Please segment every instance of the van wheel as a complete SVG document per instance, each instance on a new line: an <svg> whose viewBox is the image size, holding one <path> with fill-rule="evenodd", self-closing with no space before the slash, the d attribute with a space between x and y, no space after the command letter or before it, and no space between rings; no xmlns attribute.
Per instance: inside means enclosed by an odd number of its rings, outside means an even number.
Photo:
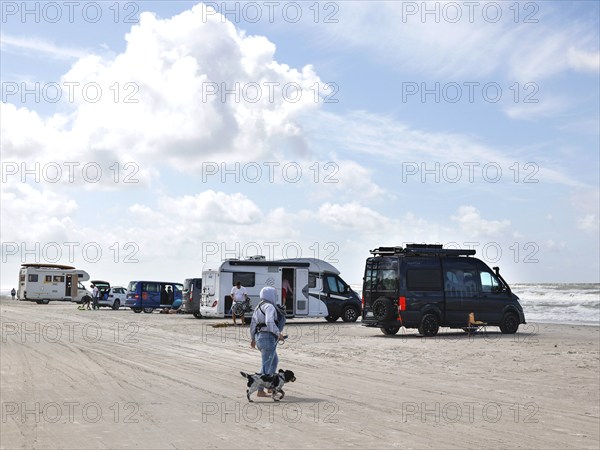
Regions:
<svg viewBox="0 0 600 450"><path fill-rule="evenodd" d="M40 303L45 304L49 304L50 300L48 299L42 299Z"/></svg>
<svg viewBox="0 0 600 450"><path fill-rule="evenodd" d="M439 328L439 321L436 315L430 313L424 315L418 327L418 330L420 334L427 337L431 337L435 336L438 332Z"/></svg>
<svg viewBox="0 0 600 450"><path fill-rule="evenodd" d="M380 329L384 335L396 335L400 329L400 327L394 327L381 327Z"/></svg>
<svg viewBox="0 0 600 450"><path fill-rule="evenodd" d="M509 312L504 315L502 320L500 324L500 329L502 333L507 334L514 334L517 332L519 325L519 320L517 316L513 312Z"/></svg>
<svg viewBox="0 0 600 450"><path fill-rule="evenodd" d="M113 311L114 310L118 310L120 307L120 300L116 299L118 300L115 300L112 306Z"/></svg>
<svg viewBox="0 0 600 450"><path fill-rule="evenodd" d="M136 313L140 313L142 312L142 308L140 308L132 307L131 309Z"/></svg>
<svg viewBox="0 0 600 450"><path fill-rule="evenodd" d="M343 311L341 316L343 321L346 322L355 322L358 318L358 312L355 307L351 306L347 306Z"/></svg>
<svg viewBox="0 0 600 450"><path fill-rule="evenodd" d="M340 316L330 315L329 315L324 318L327 320L327 321L332 323L337 321L339 317Z"/></svg>
<svg viewBox="0 0 600 450"><path fill-rule="evenodd" d="M387 298L381 298L376 300L373 304L372 309L374 318L379 321L387 321L395 319L395 314L394 307L391 301Z"/></svg>
<svg viewBox="0 0 600 450"><path fill-rule="evenodd" d="M193 316L198 319L202 319L203 317L201 313L199 312L195 312L194 311Z"/></svg>
<svg viewBox="0 0 600 450"><path fill-rule="evenodd" d="M153 308L147 307L149 308L143 308L143 312L148 314L153 312L154 310L154 308Z"/></svg>

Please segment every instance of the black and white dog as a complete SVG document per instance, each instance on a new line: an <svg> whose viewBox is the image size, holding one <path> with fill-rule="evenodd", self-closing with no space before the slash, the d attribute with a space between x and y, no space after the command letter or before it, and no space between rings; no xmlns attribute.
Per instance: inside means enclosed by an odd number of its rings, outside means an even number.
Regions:
<svg viewBox="0 0 600 450"><path fill-rule="evenodd" d="M293 382L297 379L291 370L285 370L280 369L277 374L266 375L258 374L248 374L244 372L240 372L242 376L247 379L247 398L249 402L253 402L250 397L253 393L262 388L263 389L272 390L272 397L274 401L279 401L286 395L282 388L284 384L288 382Z"/></svg>

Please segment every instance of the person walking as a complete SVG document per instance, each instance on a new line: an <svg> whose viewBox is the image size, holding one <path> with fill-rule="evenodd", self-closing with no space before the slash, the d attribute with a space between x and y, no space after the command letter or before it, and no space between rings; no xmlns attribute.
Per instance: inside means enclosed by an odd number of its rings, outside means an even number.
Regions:
<svg viewBox="0 0 600 450"><path fill-rule="evenodd" d="M258 348L261 353L261 374L273 374L277 372L278 358L276 350L278 341L283 341L284 339L282 322L278 327L276 304L276 289L267 285L260 292L260 302L255 309L251 321L250 329L251 333L251 348ZM259 397L266 397L269 395L260 388L256 395Z"/></svg>
<svg viewBox="0 0 600 450"><path fill-rule="evenodd" d="M15 288L12 288L11 292L12 300L15 300L16 292Z"/></svg>
<svg viewBox="0 0 600 450"><path fill-rule="evenodd" d="M240 281L237 281L236 285L232 287L231 293L230 294L232 298L232 304L231 311L234 327L236 324L236 304L242 302L246 299L247 295L246 288L242 286ZM242 326L245 325L245 320L244 313L243 311L240 317L241 318Z"/></svg>

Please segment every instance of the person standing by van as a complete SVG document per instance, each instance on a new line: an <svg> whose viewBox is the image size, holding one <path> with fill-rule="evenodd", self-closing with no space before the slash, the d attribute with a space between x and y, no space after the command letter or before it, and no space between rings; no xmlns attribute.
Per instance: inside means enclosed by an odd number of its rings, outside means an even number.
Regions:
<svg viewBox="0 0 600 450"><path fill-rule="evenodd" d="M283 326L278 327L277 322L276 297L276 291L274 287L266 286L260 292L260 302L255 309L251 321L250 332L251 330L251 348L258 348L261 352L261 374L273 374L277 372L278 358L276 351L278 341L284 341ZM266 397L269 395L260 389L257 393L257 397Z"/></svg>
<svg viewBox="0 0 600 450"><path fill-rule="evenodd" d="M15 288L12 288L11 292L12 300L15 300L16 292Z"/></svg>
<svg viewBox="0 0 600 450"><path fill-rule="evenodd" d="M285 308L288 294L292 293L292 287L288 279L286 278L285 277L282 281L282 301L281 306Z"/></svg>
<svg viewBox="0 0 600 450"><path fill-rule="evenodd" d="M236 324L236 313L235 315L236 308L236 304L242 302L246 299L247 295L246 288L242 286L240 281L237 281L236 285L232 289L230 294L233 300L231 310L233 321L234 327ZM241 317L242 326L245 325L245 319L243 311Z"/></svg>
<svg viewBox="0 0 600 450"><path fill-rule="evenodd" d="M100 292L99 288L95 285L94 284L90 285L93 287L92 295L93 299L92 309L99 309L99 298ZM88 308L89 310L89 306L88 304Z"/></svg>

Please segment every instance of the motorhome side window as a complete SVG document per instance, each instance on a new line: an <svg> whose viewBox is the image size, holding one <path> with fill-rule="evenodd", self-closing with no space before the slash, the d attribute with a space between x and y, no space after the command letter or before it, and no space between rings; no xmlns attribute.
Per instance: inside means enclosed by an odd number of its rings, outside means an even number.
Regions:
<svg viewBox="0 0 600 450"><path fill-rule="evenodd" d="M231 285L235 286L239 280L240 284L245 287L255 287L255 272L233 272L233 278L232 276L233 284Z"/></svg>
<svg viewBox="0 0 600 450"><path fill-rule="evenodd" d="M45 282L52 282L52 276L50 275L46 275L45 278Z"/></svg>
<svg viewBox="0 0 600 450"><path fill-rule="evenodd" d="M59 276L55 275L53 279L55 283L56 282L62 282L60 283L64 282L64 276Z"/></svg>
<svg viewBox="0 0 600 450"><path fill-rule="evenodd" d="M314 273L309 273L308 280L308 287L311 288L316 288L316 282L318 275Z"/></svg>
<svg viewBox="0 0 600 450"><path fill-rule="evenodd" d="M38 282L38 275L36 274L29 274L28 277L28 281L31 282Z"/></svg>

